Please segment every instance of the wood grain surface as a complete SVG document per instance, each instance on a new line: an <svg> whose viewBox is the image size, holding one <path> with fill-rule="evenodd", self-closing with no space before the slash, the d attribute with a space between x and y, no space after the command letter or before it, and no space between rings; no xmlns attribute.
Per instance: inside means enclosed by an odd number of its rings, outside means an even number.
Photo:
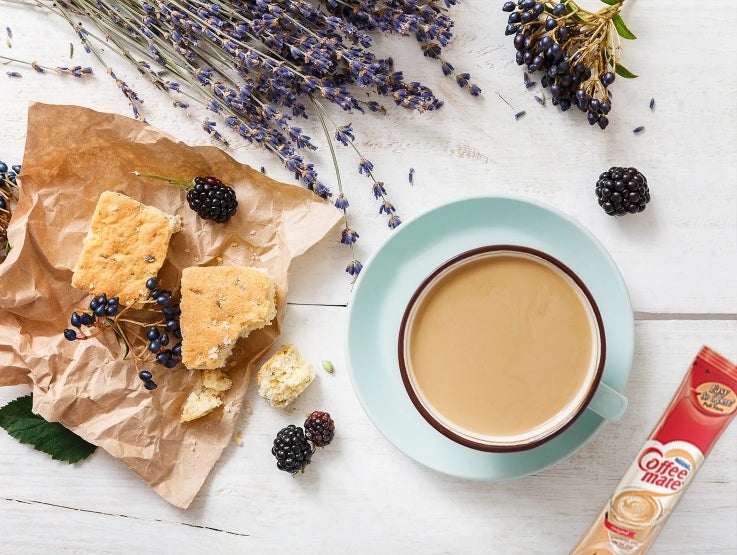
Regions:
<svg viewBox="0 0 737 555"><path fill-rule="evenodd" d="M638 39L624 44L623 63L641 77L615 83L611 126L604 132L589 127L580 113L567 114L533 100L541 89L525 90L499 2L466 0L453 9L456 34L445 55L458 69L466 70L485 92L474 99L442 76L439 66L424 58L412 39L377 36L377 50L392 55L405 74L430 86L446 103L441 111L417 115L389 107L387 116L331 112L338 124L353 122L359 148L374 164L403 220L454 199L479 195L516 194L543 201L572 216L593 232L615 258L630 291L636 318L636 354L627 390L629 408L621 422L608 424L590 443L569 459L539 474L503 483L477 483L449 477L421 467L387 442L366 417L353 392L343 350L352 280L342 271L350 257L337 228L293 265L284 334L273 349L290 341L319 369L321 359L334 361L335 374L322 373L290 411L269 408L252 387L240 427L244 445L230 445L188 512L171 507L117 461L101 451L75 467L59 463L0 432L0 554L75 553L144 553L489 554L567 553L588 526L660 416L702 343L737 361L737 102L737 74L729 68L737 44L737 16L730 1L716 0L707 8L657 0L625 2L624 18ZM101 65L82 51L69 27L53 14L1 1L0 29L13 28L12 48L0 44L0 54L52 65L90 64L96 73L88 79L43 75L21 68L22 79L0 75L3 122L0 126L0 160L21 162L29 101L79 105L127 115L131 110ZM658 554L737 554L737 423L719 441L650 552ZM277 430L316 409L328 410L337 421L337 439L317 455L305 474L295 478L277 471L269 447ZM364 263L391 233L351 150L338 149L352 225L360 234L356 250ZM592 188L600 172L612 165L637 166L648 178L654 199L643 214L619 219L608 218L598 207ZM144 98L143 113L147 121L189 144L211 144L199 127L205 112L174 110L171 99L148 84L133 70L108 52L108 63ZM288 183L292 178L273 156L255 147L235 144L232 156ZM316 123L309 119L303 127L321 146L313 159L324 180L335 190L331 159ZM0 388L0 406L26 392L27 388ZM414 184L408 183L408 169L415 168ZM69 59L69 42L75 42L74 60ZM646 131L636 136L631 129L642 125ZM523 110L527 115L515 121L514 113Z"/></svg>

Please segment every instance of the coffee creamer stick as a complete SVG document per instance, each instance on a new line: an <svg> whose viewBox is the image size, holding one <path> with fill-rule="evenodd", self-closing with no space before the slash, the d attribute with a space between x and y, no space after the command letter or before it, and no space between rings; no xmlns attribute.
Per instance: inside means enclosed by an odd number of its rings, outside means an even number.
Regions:
<svg viewBox="0 0 737 555"><path fill-rule="evenodd" d="M737 412L737 366L704 345L697 355L669 406L598 516L573 550L570 555L641 555L645 553L670 515L713 446Z"/></svg>

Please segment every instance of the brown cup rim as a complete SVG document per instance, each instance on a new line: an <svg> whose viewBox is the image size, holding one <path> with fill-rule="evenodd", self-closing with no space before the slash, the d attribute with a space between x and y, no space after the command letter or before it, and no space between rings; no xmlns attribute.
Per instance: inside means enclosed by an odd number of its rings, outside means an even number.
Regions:
<svg viewBox="0 0 737 555"><path fill-rule="evenodd" d="M548 253L530 247L507 244L498 244L479 247L465 251L449 259L440 265L423 280L412 295L404 311L400 325L398 340L398 358L400 374L407 394L420 415L436 430L458 444L477 450L489 452L518 452L532 449L550 441L568 429L584 412L592 400L601 381L606 357L606 341L601 313L593 296L579 276L565 264ZM520 444L506 445L484 443L464 437L447 428L426 409L412 386L404 354L405 337L410 313L422 293L441 272L465 260L479 255L499 251L519 252L534 256L551 263L570 277L583 293L593 312L600 337L600 353L595 374L586 396L580 406L564 424L545 435L530 442Z"/></svg>

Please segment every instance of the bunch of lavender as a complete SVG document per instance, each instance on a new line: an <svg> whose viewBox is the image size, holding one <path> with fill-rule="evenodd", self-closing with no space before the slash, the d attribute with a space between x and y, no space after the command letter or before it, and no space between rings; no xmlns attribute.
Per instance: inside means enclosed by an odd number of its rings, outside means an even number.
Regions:
<svg viewBox="0 0 737 555"><path fill-rule="evenodd" d="M552 104L567 112L573 105L586 114L590 125L598 124L601 129L608 127L612 93L607 89L615 80L615 74L628 78L637 77L619 62L621 48L619 37L630 39L636 38L623 22L620 12L624 0L601 0L607 5L595 13L582 8L573 0L562 0L558 3L530 0L506 1L501 9L510 13L505 33L514 36L517 65L525 65L530 74L542 70L541 86L550 88ZM531 87L535 83L526 78L526 86Z"/></svg>
<svg viewBox="0 0 737 555"><path fill-rule="evenodd" d="M226 146L229 140L216 128L219 122L245 141L260 144L275 154L303 185L325 199L333 195L303 154L318 147L296 122L312 113L319 118L335 161L330 135L356 152L359 172L370 179L372 191L392 229L402 222L387 197L384 183L375 178L372 163L357 150L352 125L336 125L324 103L331 102L346 111L387 111L378 101L358 93L358 88L367 88L405 108L424 112L438 109L443 103L424 84L406 80L403 73L395 68L392 59L379 57L371 49L373 30L415 36L425 56L439 61L442 72L475 97L481 92L466 73L459 73L441 54L452 35L453 22L447 12L458 0L255 0L70 0L59 2L39 0L41 5L67 19L84 46L106 66L99 47L124 57L160 89L174 95L173 106L185 109L196 102L218 117L203 120L202 129ZM359 236L349 225L347 211L349 203L337 171L338 194L334 203L345 215L341 241L352 248ZM141 97L109 68L108 72L129 101L135 116L141 118ZM352 275L359 273L362 267L354 254L345 271ZM89 20L102 34L79 22L80 18Z"/></svg>

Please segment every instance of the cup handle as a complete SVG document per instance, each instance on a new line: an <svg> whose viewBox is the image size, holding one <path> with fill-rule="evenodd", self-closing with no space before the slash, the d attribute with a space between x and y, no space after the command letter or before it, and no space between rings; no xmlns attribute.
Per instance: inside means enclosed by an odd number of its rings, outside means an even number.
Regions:
<svg viewBox="0 0 737 555"><path fill-rule="evenodd" d="M628 404L628 400L618 392L608 386L604 383L600 382L594 395L587 408L607 420L615 421L619 420L624 413Z"/></svg>

